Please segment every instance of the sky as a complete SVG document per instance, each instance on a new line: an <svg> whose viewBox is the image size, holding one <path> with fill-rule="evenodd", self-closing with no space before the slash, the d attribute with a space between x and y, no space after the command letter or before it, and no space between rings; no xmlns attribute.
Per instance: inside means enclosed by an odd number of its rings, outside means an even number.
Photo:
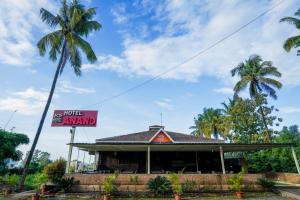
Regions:
<svg viewBox="0 0 300 200"><path fill-rule="evenodd" d="M218 0L195 1L165 0L156 1L146 0L121 1L95 0L80 0L88 7L97 7L96 19L103 25L99 32L94 32L87 38L98 57L98 62L91 64L84 60L81 77L76 76L68 64L59 78L54 96L36 149L51 153L53 159L67 156L70 135L68 127L51 127L51 118L55 109L82 109L99 110L97 128L76 128L75 142L93 142L99 138L147 130L149 125L160 124L162 112L162 121L167 130L190 134L189 127L193 125L193 118L206 107L221 108L221 103L232 97L232 89L236 79L231 77L230 70L254 54L260 54L264 60L272 61L282 74L280 80L284 86L278 93L278 100L269 100L270 104L274 105L280 110L276 114L284 119L281 126L300 125L300 63L295 50L288 53L283 50L282 45L286 38L299 34L299 30L288 24L279 23L280 18L293 15L300 5L296 0L285 0L281 3L277 0L260 1L256 0L251 1L233 0L224 1ZM0 7L0 88L0 127L4 128L13 113L12 119L6 127L7 131L14 127L14 131L27 134L33 140L50 88L57 63L39 55L36 44L41 37L54 30L42 23L39 17L39 8L45 8L55 13L59 7L59 1L51 0L15 0L2 0ZM102 101L152 78L181 63L279 3L280 5L236 34L183 65L153 81L119 97L97 104ZM29 150L30 144L19 147L23 151Z"/></svg>

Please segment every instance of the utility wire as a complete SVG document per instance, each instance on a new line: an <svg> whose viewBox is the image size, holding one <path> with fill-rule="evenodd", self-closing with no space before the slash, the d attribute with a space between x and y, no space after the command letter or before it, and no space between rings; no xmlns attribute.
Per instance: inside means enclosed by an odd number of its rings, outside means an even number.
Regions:
<svg viewBox="0 0 300 200"><path fill-rule="evenodd" d="M160 73L153 77L123 91L99 101L89 105L83 106L83 108L95 106L119 97L124 95L147 84L176 69L193 60L202 54L213 48L221 43L226 40L235 35L242 30L248 26L268 13L283 3L286 0L283 0L276 4L270 8L260 14L235 30L222 38L214 43L193 55L182 62L172 67L161 73Z"/></svg>

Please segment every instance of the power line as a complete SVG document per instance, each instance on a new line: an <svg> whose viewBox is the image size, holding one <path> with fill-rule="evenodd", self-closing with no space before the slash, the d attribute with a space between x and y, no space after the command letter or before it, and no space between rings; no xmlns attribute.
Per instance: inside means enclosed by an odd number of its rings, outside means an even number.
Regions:
<svg viewBox="0 0 300 200"><path fill-rule="evenodd" d="M83 108L88 107L94 106L111 100L117 98L126 94L147 84L174 70L193 60L202 54L218 45L229 38L233 36L248 26L274 9L283 3L286 0L282 0L282 1L263 12L254 18L227 35L222 38L211 45L198 52L192 56L188 58L182 62L172 67L161 73L160 73L153 77L149 79L123 91L119 93L106 98L95 103L84 106Z"/></svg>

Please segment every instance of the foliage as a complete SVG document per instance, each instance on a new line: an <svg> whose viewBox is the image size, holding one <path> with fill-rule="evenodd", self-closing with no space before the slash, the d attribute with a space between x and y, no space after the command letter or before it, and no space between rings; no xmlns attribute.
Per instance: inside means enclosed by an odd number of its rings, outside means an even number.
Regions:
<svg viewBox="0 0 300 200"><path fill-rule="evenodd" d="M261 101L261 95L265 94L277 100L276 89L280 89L283 85L277 80L270 77L281 77L281 74L273 64L271 61L263 61L259 55L251 55L245 62L241 62L238 66L231 70L232 76L237 76L241 79L235 84L234 88L235 96L238 96L239 93L244 90L249 86L249 92L251 99L257 101ZM261 114L261 118L264 125L265 133L265 141L271 142L271 133L268 128L268 125L265 118L266 113L264 113L264 109L259 105L259 113Z"/></svg>
<svg viewBox="0 0 300 200"><path fill-rule="evenodd" d="M198 136L202 136L210 138L213 136L218 139L220 135L224 138L226 138L229 131L228 127L226 123L227 122L226 118L222 113L222 109L204 108L203 113L198 115L197 118L194 118L195 125L190 128L194 129L193 134Z"/></svg>
<svg viewBox="0 0 300 200"><path fill-rule="evenodd" d="M276 148L268 150L262 150L257 152L251 153L246 153L246 158L248 166L248 170L251 172L297 172L291 152L290 148ZM298 126L294 125L289 127L284 127L278 134L274 141L278 143L291 143L296 144L295 151L298 156L300 153L300 133L298 129Z"/></svg>
<svg viewBox="0 0 300 200"><path fill-rule="evenodd" d="M48 178L46 174L39 172L40 173L31 174L26 177L25 182L25 187L28 189L34 189L38 190L42 184L47 182Z"/></svg>
<svg viewBox="0 0 300 200"><path fill-rule="evenodd" d="M63 176L65 172L66 165L66 161L62 158L60 158L54 161L54 162L49 164L44 168L43 172L47 175L48 179L55 183L59 183Z"/></svg>
<svg viewBox="0 0 300 200"><path fill-rule="evenodd" d="M52 162L50 159L50 154L48 152L44 152L37 149L38 150L35 150L33 155L32 158L31 162L29 166L29 172L32 173L41 172L44 168L47 165ZM29 151L27 154L28 155Z"/></svg>
<svg viewBox="0 0 300 200"><path fill-rule="evenodd" d="M4 184L10 186L10 187L14 187L17 186L18 182L19 184L20 177L15 174L11 175L5 175L2 180Z"/></svg>
<svg viewBox="0 0 300 200"><path fill-rule="evenodd" d="M231 188L234 190L239 192L240 190L241 192L242 186L242 174L240 171L238 174L234 174L231 178L228 179L228 183L232 185Z"/></svg>
<svg viewBox="0 0 300 200"><path fill-rule="evenodd" d="M1 129L0 130L0 144L1 148L0 155L0 174L4 174L7 171L6 166L6 161L9 159L16 161L19 161L22 157L22 152L15 149L20 145L24 144L28 144L29 143L29 139L26 134L14 133L8 132Z"/></svg>
<svg viewBox="0 0 300 200"><path fill-rule="evenodd" d="M182 189L183 193L194 192L196 190L197 184L195 181L191 180L189 180L187 179L182 185Z"/></svg>
<svg viewBox="0 0 300 200"><path fill-rule="evenodd" d="M283 47L288 53L293 48L298 48L300 45L300 35L296 35L298 36L294 36L287 38L285 42L284 43ZM286 22L290 24L295 26L295 28L300 29L300 18L299 20L300 14L300 10L299 8L297 12L294 13L295 17L285 17L280 20L280 22ZM300 55L300 50L297 50L297 55Z"/></svg>
<svg viewBox="0 0 300 200"><path fill-rule="evenodd" d="M63 178L57 183L57 187L59 191L68 192L70 191L73 186L79 184L79 181L74 179L74 177L70 177L72 178Z"/></svg>
<svg viewBox="0 0 300 200"><path fill-rule="evenodd" d="M166 193L166 192L170 190L170 182L166 177L160 176L158 176L154 178L150 178L147 183L148 189L152 192L153 192L155 196L162 195Z"/></svg>
<svg viewBox="0 0 300 200"><path fill-rule="evenodd" d="M110 195L115 191L116 191L117 187L115 183L116 178L117 180L118 174L114 173L116 174L109 175L109 176L105 178L105 180L103 184L103 187L105 194Z"/></svg>
<svg viewBox="0 0 300 200"><path fill-rule="evenodd" d="M139 182L139 178L136 174L135 176L130 176L130 183L134 184L134 191L136 194L136 189L137 191L136 187Z"/></svg>
<svg viewBox="0 0 300 200"><path fill-rule="evenodd" d="M171 184L172 189L174 194L180 194L182 193L182 189L179 178L178 174L174 173L170 173L172 174L169 174L169 180Z"/></svg>
<svg viewBox="0 0 300 200"><path fill-rule="evenodd" d="M275 184L275 182L271 180L265 178L262 178L258 179L259 184L265 189L270 189L274 188Z"/></svg>

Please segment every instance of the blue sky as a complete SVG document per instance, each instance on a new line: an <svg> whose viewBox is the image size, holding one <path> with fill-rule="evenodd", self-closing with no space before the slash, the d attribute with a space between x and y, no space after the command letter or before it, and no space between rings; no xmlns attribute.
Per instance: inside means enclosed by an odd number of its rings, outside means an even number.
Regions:
<svg viewBox="0 0 300 200"><path fill-rule="evenodd" d="M300 77L300 63L295 51L287 53L282 49L283 39L300 33L293 26L278 23L279 19L285 16L291 16L299 6L296 0L286 0L272 11L229 39L183 66L144 86L127 94L99 105L86 106L100 101L149 79L190 57L228 34L266 10L280 2L276 0L262 1L181 1L177 0L155 1L146 0L128 1L81 0L89 7L95 6L99 9L96 18L103 26L102 30L91 34L88 39L98 56L98 63L90 64L84 61L82 77L76 77L68 65L58 83L53 101L44 126L37 148L51 153L54 158L67 155L67 145L70 137L68 128L59 128L50 126L53 109L78 109L82 108L99 110L98 128L78 128L74 139L79 142L92 142L98 138L145 130L151 125L160 123L160 113L163 112L163 124L169 130L188 133L194 117L205 107L221 107L220 103L232 96L232 88L236 80L229 76L231 69L254 53L261 55L264 60L272 60L283 74L281 80L285 86L278 93L278 101L269 100L280 110L278 114L284 118L282 125L300 124L300 105L299 101ZM42 24L39 18L39 9L43 7L55 12L59 2L51 0L25 0L21 3L17 0L4 0L0 6L0 91L0 127L4 126L13 111L17 110L7 128L16 127L16 131L28 134L33 139L48 93L56 65L45 57L39 57L36 44L42 35L52 30ZM20 148L28 151L29 145Z"/></svg>

